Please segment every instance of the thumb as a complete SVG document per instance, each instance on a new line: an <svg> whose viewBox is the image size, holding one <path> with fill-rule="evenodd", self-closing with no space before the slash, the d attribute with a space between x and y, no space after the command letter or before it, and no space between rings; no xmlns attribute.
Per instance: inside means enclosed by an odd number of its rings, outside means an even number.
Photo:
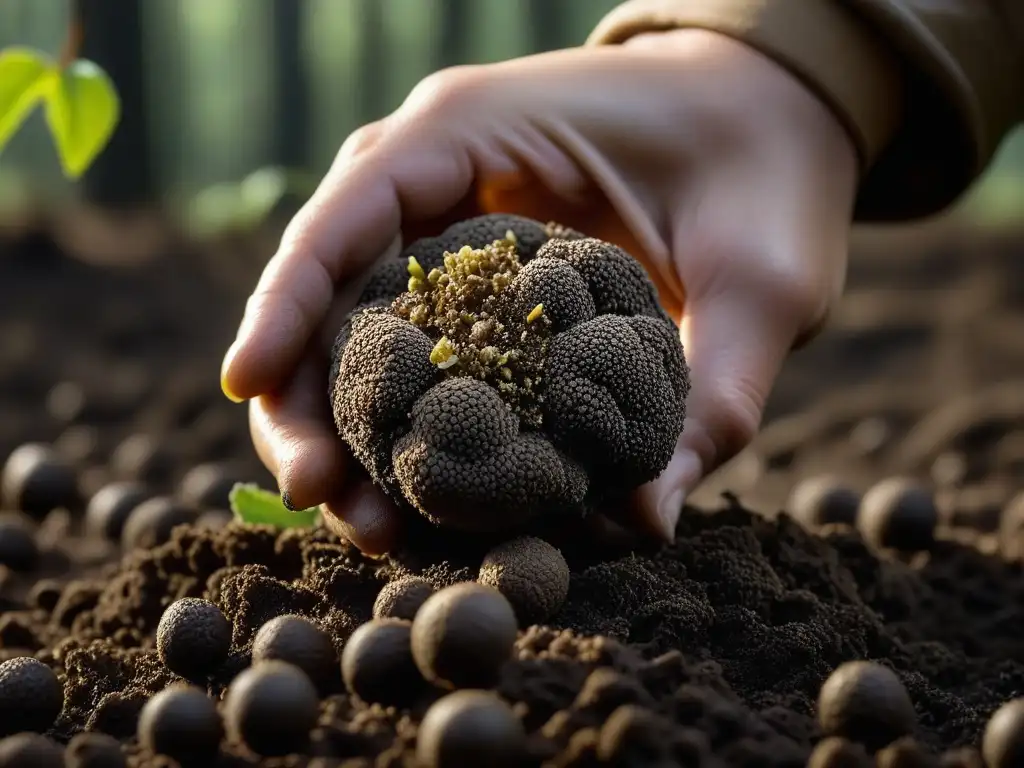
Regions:
<svg viewBox="0 0 1024 768"><path fill-rule="evenodd" d="M737 286L706 297L689 297L680 327L680 334L690 370L691 388L687 401L687 412L684 429L670 463L659 477L639 489L638 506L643 523L669 541L673 540L675 527L687 497L705 476L743 449L755 435L775 379L801 328L792 305L752 294L751 290Z"/></svg>

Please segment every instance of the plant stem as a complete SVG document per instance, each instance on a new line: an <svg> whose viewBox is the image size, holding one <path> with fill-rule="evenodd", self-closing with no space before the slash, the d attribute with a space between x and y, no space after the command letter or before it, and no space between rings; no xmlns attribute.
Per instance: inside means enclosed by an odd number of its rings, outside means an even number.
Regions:
<svg viewBox="0 0 1024 768"><path fill-rule="evenodd" d="M59 61L59 67L63 70L75 60L77 60L84 35L84 31L82 23L76 11L73 6L71 13L66 36L61 51Z"/></svg>

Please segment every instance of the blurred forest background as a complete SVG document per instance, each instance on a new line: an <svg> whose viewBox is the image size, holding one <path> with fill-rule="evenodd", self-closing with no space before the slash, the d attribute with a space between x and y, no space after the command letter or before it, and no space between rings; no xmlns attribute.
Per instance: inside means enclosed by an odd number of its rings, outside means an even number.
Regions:
<svg viewBox="0 0 1024 768"><path fill-rule="evenodd" d="M600 17L617 4L617 0L0 0L0 46L26 45L59 55L73 14L80 20L85 33L80 55L97 61L112 75L122 97L124 113L112 143L78 186L64 181L41 114L34 115L0 156L0 206L32 197L54 201L83 196L94 203L161 202L174 206L216 205L216 190L262 168L287 168L300 196L320 177L349 131L396 108L418 80L434 70L459 63L488 62L581 43ZM960 214L979 221L996 222L1024 218L1024 135L1020 130L1003 147L996 165L959 207Z"/></svg>

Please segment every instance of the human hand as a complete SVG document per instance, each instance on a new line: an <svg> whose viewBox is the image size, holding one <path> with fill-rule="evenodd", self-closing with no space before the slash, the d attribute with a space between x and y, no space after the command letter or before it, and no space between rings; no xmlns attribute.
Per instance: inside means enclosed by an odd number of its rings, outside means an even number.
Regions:
<svg viewBox="0 0 1024 768"><path fill-rule="evenodd" d="M815 96L778 65L725 36L694 29L638 36L622 46L571 49L494 64L445 70L425 79L396 112L350 136L315 194L289 226L248 303L236 340L225 356L221 383L230 398L250 401L250 421L256 449L295 509L321 504L334 527L367 552L387 551L401 531L398 511L356 471L333 427L326 390L328 351L345 311L355 303L361 273L385 252L468 216L499 211L559 222L625 248L645 265L667 310L677 320L692 376L686 423L672 461L658 478L638 490L631 516L635 525L670 539L687 495L703 477L741 449L754 436L775 377L790 349L816 332L842 288L857 176L854 145L837 120Z"/></svg>

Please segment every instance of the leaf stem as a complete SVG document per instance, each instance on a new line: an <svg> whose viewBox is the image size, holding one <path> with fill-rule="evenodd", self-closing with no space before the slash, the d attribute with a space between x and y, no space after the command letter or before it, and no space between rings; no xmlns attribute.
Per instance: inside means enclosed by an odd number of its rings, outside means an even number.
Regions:
<svg viewBox="0 0 1024 768"><path fill-rule="evenodd" d="M83 25L75 7L76 3L72 3L71 18L69 22L65 39L61 51L59 61L59 66L61 70L66 69L71 63L77 59L80 50L84 35L84 30Z"/></svg>

